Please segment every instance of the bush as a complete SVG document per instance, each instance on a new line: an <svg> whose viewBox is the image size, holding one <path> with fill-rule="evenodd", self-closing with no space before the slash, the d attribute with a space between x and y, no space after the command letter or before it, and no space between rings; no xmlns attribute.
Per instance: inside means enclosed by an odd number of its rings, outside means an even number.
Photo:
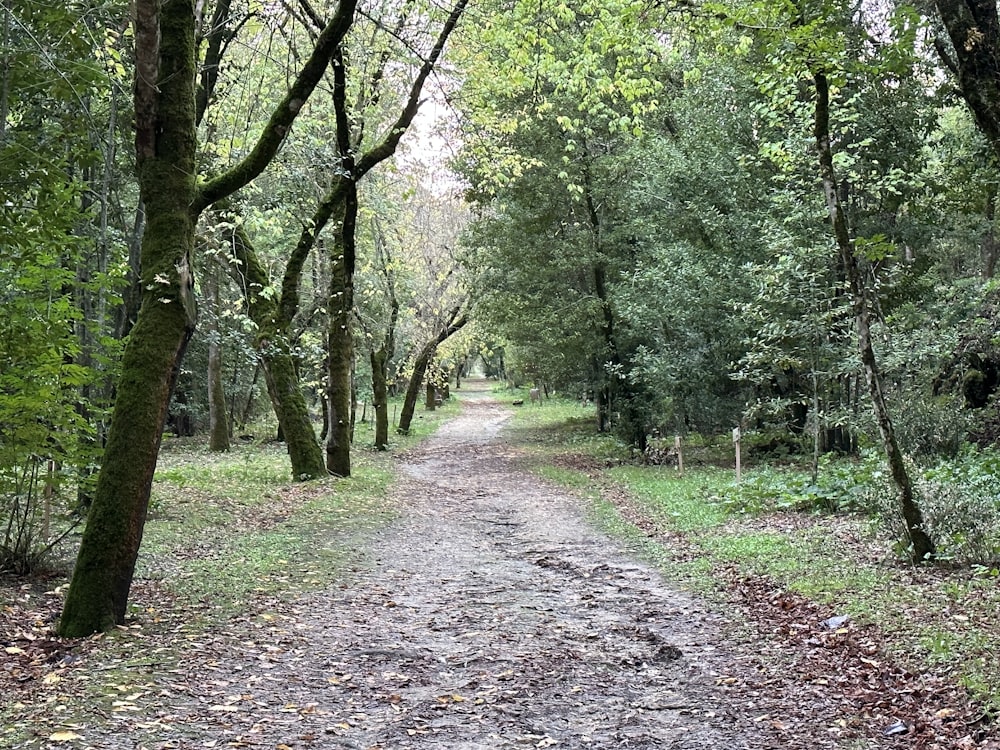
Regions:
<svg viewBox="0 0 1000 750"><path fill-rule="evenodd" d="M908 400L905 409L898 409L894 419L898 439L903 450L914 456L957 456L966 444L973 422L973 415L963 405L960 396L946 395L932 398L918 396Z"/></svg>
<svg viewBox="0 0 1000 750"><path fill-rule="evenodd" d="M861 461L841 459L829 455L821 457L816 482L806 471L763 467L747 474L740 486L734 488L723 499L728 508L736 511L756 513L774 510L814 511L832 513L858 510L865 505L866 488L876 464L873 458L867 456Z"/></svg>
<svg viewBox="0 0 1000 750"><path fill-rule="evenodd" d="M961 565L988 565L1000 562L1000 488L996 479L1000 472L1000 452L966 447L959 455L922 470L909 461L917 501L923 513L926 531L935 542L939 560ZM900 552L905 553L906 528L898 508L898 497L886 471L876 474L869 492L871 507L883 524L900 542Z"/></svg>

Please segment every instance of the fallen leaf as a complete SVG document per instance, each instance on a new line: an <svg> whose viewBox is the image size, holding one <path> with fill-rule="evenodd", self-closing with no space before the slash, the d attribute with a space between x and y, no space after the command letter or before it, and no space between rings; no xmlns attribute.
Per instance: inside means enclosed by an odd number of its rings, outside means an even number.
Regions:
<svg viewBox="0 0 1000 750"><path fill-rule="evenodd" d="M67 742L83 738L83 736L71 731L60 731L52 734L48 737L49 741L58 742Z"/></svg>

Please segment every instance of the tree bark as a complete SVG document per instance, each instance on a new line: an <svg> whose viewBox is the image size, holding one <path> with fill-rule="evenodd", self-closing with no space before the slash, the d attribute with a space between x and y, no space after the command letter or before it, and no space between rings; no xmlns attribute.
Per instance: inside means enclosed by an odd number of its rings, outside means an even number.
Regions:
<svg viewBox="0 0 1000 750"><path fill-rule="evenodd" d="M205 296L213 306L208 333L208 356L207 371L209 414L209 450L213 452L224 452L230 450L230 433L222 369L222 350L218 320L220 309L218 281L217 277L218 269L213 267L205 275Z"/></svg>
<svg viewBox="0 0 1000 750"><path fill-rule="evenodd" d="M195 177L194 36L194 9L192 0L174 0L157 11L157 2L138 0L136 7L137 80L136 85L136 147L140 191L148 217L142 244L143 301L125 352L105 455L59 626L61 636L83 636L124 622L128 597L147 512L150 490L168 405L184 352L196 325L191 265L196 217L190 207L196 193Z"/></svg>
<svg viewBox="0 0 1000 750"><path fill-rule="evenodd" d="M322 449L316 437L306 401L301 389L292 353L289 328L292 320L282 314L283 306L259 293L270 286L270 279L242 225L234 227L232 247L235 263L230 264L230 272L242 289L248 314L257 326L255 346L259 354L269 398L283 436L290 461L293 478L297 480L308 480L327 475Z"/></svg>
<svg viewBox="0 0 1000 750"><path fill-rule="evenodd" d="M351 380L354 351L352 326L355 259L355 236L358 206L356 184L352 181L347 189L340 230L331 245L331 275L328 308L329 314L328 403L329 425L326 447L326 468L333 476L348 477L351 473Z"/></svg>
<svg viewBox="0 0 1000 750"><path fill-rule="evenodd" d="M984 133L994 152L995 157L1000 158L1000 52L1000 24L996 0L936 0L936 6L953 46L955 58L951 58L940 43L936 43L939 52L958 79L959 86L979 128Z"/></svg>
<svg viewBox="0 0 1000 750"><path fill-rule="evenodd" d="M858 349L891 475L897 488L902 512L911 546L911 558L915 563L932 558L935 553L935 545L924 529L923 515L915 498L914 489L895 435L893 423L883 389L883 384L871 338L869 305L864 281L837 188L829 130L829 84L825 74L816 71L813 75L816 94L814 133L822 182L828 210L841 261L847 277L858 338Z"/></svg>
<svg viewBox="0 0 1000 750"><path fill-rule="evenodd" d="M374 412L375 430L374 447L380 451L388 449L388 397L387 378L388 350L384 346L370 352L370 360L372 372L372 387L373 395L372 404Z"/></svg>

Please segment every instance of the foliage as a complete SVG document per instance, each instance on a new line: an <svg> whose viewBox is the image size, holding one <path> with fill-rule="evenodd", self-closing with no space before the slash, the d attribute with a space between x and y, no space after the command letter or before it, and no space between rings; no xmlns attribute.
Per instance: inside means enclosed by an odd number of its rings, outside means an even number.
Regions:
<svg viewBox="0 0 1000 750"><path fill-rule="evenodd" d="M996 479L1000 470L1000 455L995 449L981 450L968 446L953 459L941 459L922 469L915 467L916 489L925 512L925 521L929 531L939 539L941 561L965 566L978 565L992 566L1000 563L1000 489ZM905 539L893 510L896 500L884 472L874 472L867 488L867 503L896 539Z"/></svg>
<svg viewBox="0 0 1000 750"><path fill-rule="evenodd" d="M737 512L755 514L777 511L815 511L827 513L856 512L865 509L866 489L878 470L879 460L877 454L867 453L860 459L846 459L827 454L821 457L816 478L811 477L811 473L790 467L760 467L745 473L740 483L722 493L723 505Z"/></svg>
<svg viewBox="0 0 1000 750"><path fill-rule="evenodd" d="M56 521L78 507L75 493L86 496L90 473L101 457L97 436L105 404L97 389L112 368L117 348L102 325L107 306L113 303L120 267L104 255L104 267L88 268L94 254L94 240L106 242L97 225L101 212L90 196L98 188L80 176L94 175L101 155L93 141L103 113L102 86L117 77L115 34L100 35L99 29L113 9L100 3L84 18L79 7L26 2L14 14L7 5L0 9L0 90L0 248L0 303L5 309L0 334L0 570L27 571L41 564L65 527ZM96 319L84 317L86 308Z"/></svg>

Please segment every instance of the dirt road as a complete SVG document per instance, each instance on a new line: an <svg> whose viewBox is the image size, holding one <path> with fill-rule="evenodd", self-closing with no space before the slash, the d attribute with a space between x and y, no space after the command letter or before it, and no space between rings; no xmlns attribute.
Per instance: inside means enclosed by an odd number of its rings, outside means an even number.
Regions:
<svg viewBox="0 0 1000 750"><path fill-rule="evenodd" d="M746 657L728 651L717 618L697 601L668 587L654 570L624 554L614 542L586 524L579 500L523 470L516 447L507 444L500 431L510 412L481 392L464 392L464 412L403 460L394 498L400 515L365 552L355 578L336 589L303 596L274 616L248 616L242 632L206 634L187 643L183 663L120 697L126 707L87 729L82 747L148 749L222 747L494 750L505 748L597 748L756 749L800 746L780 741L761 710L748 701L730 702L725 695L726 674ZM820 726L807 729L811 748L836 747Z"/></svg>
<svg viewBox="0 0 1000 750"><path fill-rule="evenodd" d="M716 685L726 660L713 616L694 600L667 587L653 570L623 555L616 544L585 524L578 500L520 470L516 453L499 435L509 412L482 393L467 394L464 411L404 462L395 498L402 514L371 551L373 564L345 589L309 598L298 605L293 629L273 626L271 635L243 649L244 663L234 662L215 698L217 722L198 731L220 741L272 747L497 749L502 748L780 748L766 737L747 733L755 727L744 706L729 708ZM270 653L256 644L270 642Z"/></svg>

